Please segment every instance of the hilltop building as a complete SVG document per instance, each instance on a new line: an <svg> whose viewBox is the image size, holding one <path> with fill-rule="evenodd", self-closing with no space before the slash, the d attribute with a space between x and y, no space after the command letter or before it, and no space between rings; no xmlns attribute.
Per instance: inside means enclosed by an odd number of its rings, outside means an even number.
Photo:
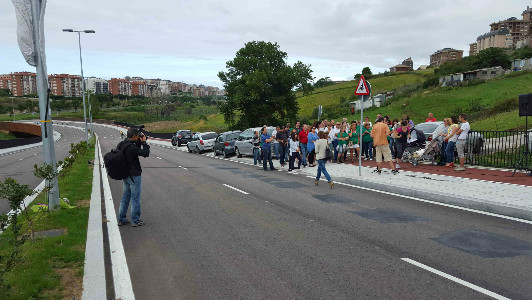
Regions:
<svg viewBox="0 0 532 300"><path fill-rule="evenodd" d="M438 67L445 63L450 61L454 61L462 59L463 55L463 50L458 50L451 48L445 48L435 52L435 53L430 56L430 66L437 67Z"/></svg>
<svg viewBox="0 0 532 300"><path fill-rule="evenodd" d="M532 8L528 7L521 13L522 19L518 19L515 17L508 18L508 19L490 24L490 32L489 32L478 37L475 43L470 44L470 48L469 55L472 56L485 49L493 47L502 48L520 48L526 46L532 46L531 42L532 30Z"/></svg>

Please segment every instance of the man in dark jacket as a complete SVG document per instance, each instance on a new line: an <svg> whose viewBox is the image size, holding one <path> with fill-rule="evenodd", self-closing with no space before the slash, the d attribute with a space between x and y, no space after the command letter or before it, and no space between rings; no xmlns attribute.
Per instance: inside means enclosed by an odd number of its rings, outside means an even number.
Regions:
<svg viewBox="0 0 532 300"><path fill-rule="evenodd" d="M150 147L146 142L146 136L140 132L138 128L130 128L127 132L127 139L119 143L117 148L122 150L127 162L129 170L129 177L123 180L123 194L119 209L118 222L119 226L124 225L129 223L126 217L130 199L132 202L130 215L133 227L141 226L146 223L140 219L141 211L141 202L140 198L141 192L141 175L142 171L139 160L139 156L148 157L150 152Z"/></svg>

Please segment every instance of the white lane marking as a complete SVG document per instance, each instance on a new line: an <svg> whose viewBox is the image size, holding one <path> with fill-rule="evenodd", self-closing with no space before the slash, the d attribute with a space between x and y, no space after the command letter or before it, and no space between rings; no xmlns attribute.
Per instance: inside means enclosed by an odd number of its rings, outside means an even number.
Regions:
<svg viewBox="0 0 532 300"><path fill-rule="evenodd" d="M226 184L222 184L222 185L234 190L244 194L246 195L250 194L246 192L231 186Z"/></svg>
<svg viewBox="0 0 532 300"><path fill-rule="evenodd" d="M187 170L189 169L184 167L181 169Z"/></svg>
<svg viewBox="0 0 532 300"><path fill-rule="evenodd" d="M118 226L112 195L107 174L103 168L103 164L100 164L100 167L102 175L103 188L106 212L108 222L107 226L109 241L109 245L111 256L112 269L115 291L115 295L117 299L131 300L135 299L128 267L122 240ZM100 160L103 158L100 145L98 143L98 149Z"/></svg>
<svg viewBox="0 0 532 300"><path fill-rule="evenodd" d="M360 189L366 190L383 194L395 196L409 199L427 203L443 206L451 208L458 209L475 213L501 218L519 222L528 224L532 224L532 221L503 215L482 211L477 210L469 208L457 206L455 205L428 200L399 194L368 188L340 182L335 182L335 184L343 185L355 188ZM311 176L306 176L309 177Z"/></svg>
<svg viewBox="0 0 532 300"><path fill-rule="evenodd" d="M155 157L158 159L163 159L160 157Z"/></svg>
<svg viewBox="0 0 532 300"><path fill-rule="evenodd" d="M431 272L438 275L455 282L472 289L481 293L487 295L496 299L505 300L510 300L510 299L495 293L473 284L443 272L439 271L435 269L413 260L408 258L402 258L400 259L416 266Z"/></svg>

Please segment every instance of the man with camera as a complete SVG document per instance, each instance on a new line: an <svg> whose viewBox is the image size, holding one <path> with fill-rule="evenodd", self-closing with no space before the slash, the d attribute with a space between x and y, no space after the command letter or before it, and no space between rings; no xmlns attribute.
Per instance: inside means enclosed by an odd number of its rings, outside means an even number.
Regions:
<svg viewBox="0 0 532 300"><path fill-rule="evenodd" d="M121 226L129 223L126 217L130 201L132 202L130 215L131 217L131 223L133 227L145 225L144 221L140 219L141 211L141 202L140 198L141 192L141 177L142 169L139 160L139 156L148 157L150 152L150 146L146 143L147 137L138 128L130 128L127 132L127 137L125 141L120 142L117 148L122 150L128 166L129 176L123 180L123 194L120 205L118 219L118 225Z"/></svg>

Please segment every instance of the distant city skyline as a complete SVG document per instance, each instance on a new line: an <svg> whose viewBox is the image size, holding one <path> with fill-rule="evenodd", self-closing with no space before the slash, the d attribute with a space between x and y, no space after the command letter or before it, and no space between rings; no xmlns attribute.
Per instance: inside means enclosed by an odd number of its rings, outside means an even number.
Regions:
<svg viewBox="0 0 532 300"><path fill-rule="evenodd" d="M375 73L382 72L409 57L414 61L414 68L429 64L430 55L439 49L454 48L468 53L470 43L480 35L490 30L489 24L512 17L518 17L531 1L519 0L509 1L502 5L500 1L425 1L417 3L410 1L356 1L342 0L317 2L273 0L265 3L235 1L213 2L204 0L192 1L179 1L161 0L149 2L95 1L87 2L48 1L45 18L46 50L49 74L79 74L79 55L76 35L62 32L62 28L93 29L96 33L82 36L82 42L85 76L109 79L114 77L137 76L148 78L157 78L223 87L216 73L226 70L225 65L246 42L257 40L277 42L288 55L290 65L299 60L310 65L316 79L327 76L334 80L349 80L366 65ZM36 70L26 64L17 46L15 12L13 5L7 1L0 12L0 34L2 38L0 49L0 74Z"/></svg>

